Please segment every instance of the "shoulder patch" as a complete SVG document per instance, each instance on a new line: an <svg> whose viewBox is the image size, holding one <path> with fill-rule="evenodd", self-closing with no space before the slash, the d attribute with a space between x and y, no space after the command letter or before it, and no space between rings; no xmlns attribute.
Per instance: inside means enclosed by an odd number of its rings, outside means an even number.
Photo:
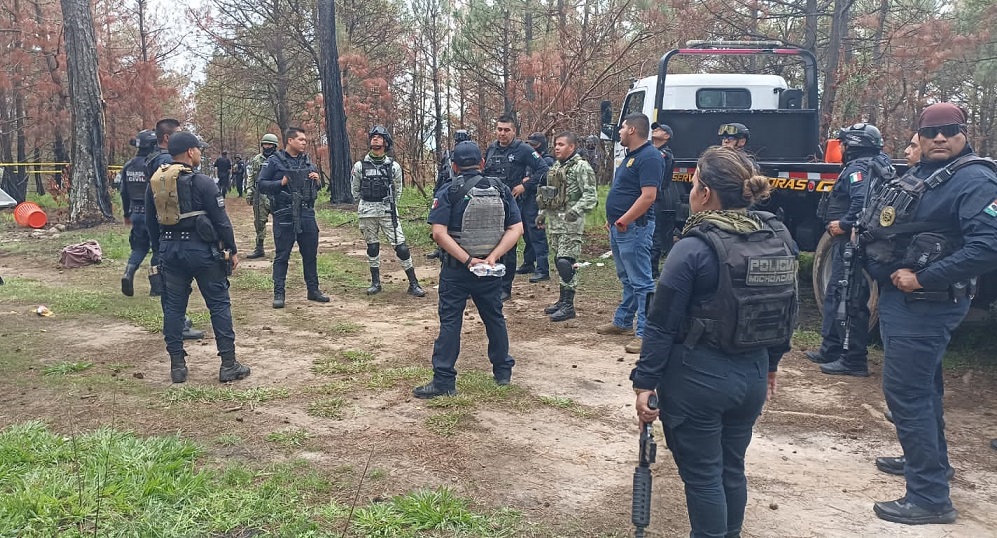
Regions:
<svg viewBox="0 0 997 538"><path fill-rule="evenodd" d="M439 200L438 198L434 198L432 204L431 209L436 209L439 205Z"/></svg>
<svg viewBox="0 0 997 538"><path fill-rule="evenodd" d="M855 183L859 183L863 181L863 177L862 172L855 172L851 174L850 173L849 179L850 183L855 184Z"/></svg>
<svg viewBox="0 0 997 538"><path fill-rule="evenodd" d="M538 152L533 150L532 155L534 158L534 159L538 160L541 158Z"/></svg>
<svg viewBox="0 0 997 538"><path fill-rule="evenodd" d="M224 197L220 195L216 196L216 200L218 207L225 207Z"/></svg>
<svg viewBox="0 0 997 538"><path fill-rule="evenodd" d="M984 212L988 214L989 216L997 218L997 200L994 200L993 202L984 208Z"/></svg>

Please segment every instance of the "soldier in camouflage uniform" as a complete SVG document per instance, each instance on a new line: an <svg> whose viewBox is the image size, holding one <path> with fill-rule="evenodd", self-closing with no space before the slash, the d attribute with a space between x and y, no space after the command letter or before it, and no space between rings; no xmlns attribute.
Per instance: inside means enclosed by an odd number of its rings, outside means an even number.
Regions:
<svg viewBox="0 0 997 538"><path fill-rule="evenodd" d="M552 321L563 321L575 318L574 299L578 279L575 264L580 256L586 214L597 205L596 179L592 167L577 152L578 138L573 132L562 132L555 139L554 153L557 161L547 174L547 185L539 187L537 196L540 212L536 223L538 227L547 229L550 247L555 254L555 266L560 278L560 296L558 301L544 310Z"/></svg>
<svg viewBox="0 0 997 538"><path fill-rule="evenodd" d="M248 260L264 257L263 242L266 230L266 224L271 211L269 196L260 193L256 184L260 170L268 158L276 152L279 141L276 135L268 133L262 137L260 144L261 152L253 157L247 164L246 195L247 202L254 207L254 223L256 235L256 243L255 250L247 256Z"/></svg>
<svg viewBox="0 0 997 538"><path fill-rule="evenodd" d="M424 297L426 293L421 287L416 276L410 251L405 242L404 233L398 220L397 207L403 183L401 166L385 153L391 148L391 138L385 127L377 124L369 132L369 153L354 165L351 176L351 187L353 198L359 200L358 208L359 226L365 240L371 276L371 285L367 290L368 295L379 293L382 288L380 278L380 237L382 230L391 243L409 280L408 294L418 297Z"/></svg>

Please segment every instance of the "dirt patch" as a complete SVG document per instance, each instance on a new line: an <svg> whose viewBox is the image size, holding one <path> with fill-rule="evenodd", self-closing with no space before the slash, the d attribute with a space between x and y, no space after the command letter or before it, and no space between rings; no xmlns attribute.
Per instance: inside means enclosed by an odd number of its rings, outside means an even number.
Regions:
<svg viewBox="0 0 997 538"><path fill-rule="evenodd" d="M64 433L112 424L147 434L179 432L207 446L209 461L222 463L233 458L256 462L303 458L324 471L356 482L368 456L382 477L361 488L361 503L417 488L448 484L485 507L510 506L550 531L542 536L621 536L629 529L631 479L637 451L637 434L628 374L637 357L623 352L627 338L596 335L593 329L611 317L615 302L580 288L577 320L552 324L541 310L557 298L556 283L531 284L519 277L506 311L516 365L513 382L526 396L514 405L497 401L448 410L411 398L411 388L424 382L437 329L435 280L439 269L414 248L414 259L429 295L421 299L405 295L406 279L390 249L382 252L385 292L370 298L359 285L334 288L331 304L305 302L298 266L290 271L288 309L272 310L269 291L237 286L241 272L263 281L270 272L272 241L267 237L268 259L244 261L232 280L239 357L254 369L251 377L231 387L287 390L286 398L242 404L229 402L172 403L162 335L100 314L42 319L27 314L26 304L8 304L0 291L0 355L10 370L0 381L0 427L40 417ZM950 454L957 472L952 491L961 518L956 525L913 528L881 522L872 513L872 502L902 496L904 480L877 472L872 463L876 456L900 453L892 426L884 420L879 371L867 379L825 377L796 350L782 361L780 393L763 414L748 452L749 501L744 537L836 537L873 536L966 537L994 536L997 525L997 452L989 449L989 438L997 435L997 395L993 376L962 371L945 379ZM80 287L117 295L120 263L109 263L82 271L53 271L59 240L49 240L50 253L0 247L0 273L60 287ZM678 536L689 532L680 478L660 436L651 536ZM471 303L464 321L459 371L490 373L485 331ZM208 324L200 322L207 339L188 343L191 388L216 388L218 360ZM319 252L339 252L362 264L366 257L358 230L349 226L323 228ZM239 203L228 207L241 245L252 244L252 209ZM93 361L91 369L55 379L42 375L43 366L66 360ZM300 428L311 435L300 448L282 448L266 440L267 433ZM450 412L457 424L451 436L432 432L427 422ZM319 416L312 406L321 400L337 407L334 416ZM215 440L224 433L243 440L238 446L222 446ZM338 361L334 375L315 371L321 361ZM205 308L195 293L190 310L203 316ZM593 286L612 285L593 279L611 272L585 274ZM374 374L398 373L394 381L375 380Z"/></svg>

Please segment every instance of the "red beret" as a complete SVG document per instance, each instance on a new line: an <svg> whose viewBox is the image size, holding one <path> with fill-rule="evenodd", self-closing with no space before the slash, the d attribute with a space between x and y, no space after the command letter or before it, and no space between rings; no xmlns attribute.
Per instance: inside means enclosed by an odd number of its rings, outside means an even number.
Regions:
<svg viewBox="0 0 997 538"><path fill-rule="evenodd" d="M933 104L925 108L920 115L918 124L918 128L929 127L934 127L957 124L962 125L967 122L967 113L963 108L951 103L946 102Z"/></svg>

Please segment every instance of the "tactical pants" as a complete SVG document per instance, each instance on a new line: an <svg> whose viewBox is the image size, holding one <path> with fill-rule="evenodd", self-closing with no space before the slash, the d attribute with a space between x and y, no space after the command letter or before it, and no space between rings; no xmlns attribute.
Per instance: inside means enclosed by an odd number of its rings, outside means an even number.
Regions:
<svg viewBox="0 0 997 538"><path fill-rule="evenodd" d="M671 210L662 210L656 203L655 210L655 230L652 241L651 252L651 260L652 278L656 281L660 273L660 262L661 258L669 253L674 243L674 231L676 223L676 212Z"/></svg>
<svg viewBox="0 0 997 538"><path fill-rule="evenodd" d="M851 285L858 286L857 315L850 317L849 350L845 355L843 345L844 331L837 319L840 302L844 299L839 283L844 276L845 269L843 255L849 239L847 233L833 238L830 250L831 258L831 275L826 289L823 307L823 318L821 332L823 338L820 353L826 358L835 360L842 359L846 367L859 370L867 370L867 350L869 335L869 321L870 313L868 309L869 289L864 275Z"/></svg>
<svg viewBox="0 0 997 538"><path fill-rule="evenodd" d="M650 257L650 248L655 222L651 220L640 226L635 222L630 224L625 232L621 232L614 226L610 228L610 243L617 274L623 288L621 301L614 315L613 324L618 327L628 329L633 327L636 315L636 337L642 337L646 319L646 299L648 294L654 292L654 281L651 276Z"/></svg>
<svg viewBox="0 0 997 538"><path fill-rule="evenodd" d="M879 303L880 325L884 348L883 385L885 399L893 417L905 458L906 500L929 510L943 510L951 507L949 484L946 474L949 468L943 411L943 383L942 360L953 331L969 311L970 300L964 297L952 302L910 301L910 296L901 292L891 285L883 285Z"/></svg>
<svg viewBox="0 0 997 538"><path fill-rule="evenodd" d="M127 263L131 265L140 266L144 260L151 247L151 243L146 224L145 207L133 205L131 209L131 228L129 236L129 243L131 250ZM159 252L152 252L151 266L155 266L159 265Z"/></svg>
<svg viewBox="0 0 997 538"><path fill-rule="evenodd" d="M274 233L275 255L273 263L273 279L275 292L284 292L289 258L293 247L296 242L301 255L305 282L309 291L316 291L320 288L317 271L317 256L319 232L313 210L301 209L301 233L295 233L290 208L285 208L274 212L274 220L273 229Z"/></svg>
<svg viewBox="0 0 997 538"><path fill-rule="evenodd" d="M271 212L271 206L269 197L257 191L254 195L254 202L253 206L254 212L254 225L256 236L256 240L257 244L262 245L265 237L266 225L269 216Z"/></svg>
<svg viewBox="0 0 997 538"><path fill-rule="evenodd" d="M457 372L455 366L459 353L463 316L468 297L472 299L484 324L488 342L487 354L492 366L493 374L497 377L510 372L516 362L509 354L509 343L506 321L502 312L503 304L501 300L502 283L500 277L478 277L462 266L450 264L443 267L440 274L438 311L440 319L440 332L433 349L432 363L434 372L434 384L439 388L454 389Z"/></svg>
<svg viewBox="0 0 997 538"><path fill-rule="evenodd" d="M170 240L160 242L161 271L163 275L164 292L160 298L164 314L163 333L167 351L171 355L183 354L182 329L191 291L191 281L196 280L201 294L210 313L211 323L219 355L235 352L235 337L230 305L229 282L221 265L213 257L208 244L196 240L184 241Z"/></svg>
<svg viewBox="0 0 997 538"><path fill-rule="evenodd" d="M733 356L726 355L717 350L702 346L691 349L678 345L674 348L657 391L661 398L661 413L667 445L673 456L684 484L692 538L720 538L740 535L747 497L744 457L752 436L752 430L765 402L767 388L768 356L765 350Z"/></svg>
<svg viewBox="0 0 997 538"><path fill-rule="evenodd" d="M525 247L523 261L524 265L535 265L537 273L549 274L549 249L545 230L537 227L535 222L539 212L539 208L536 198L536 193L528 190L517 199L523 221Z"/></svg>
<svg viewBox="0 0 997 538"><path fill-rule="evenodd" d="M229 175L223 176L219 175L217 185L220 192L223 197L225 197L231 188L230 177Z"/></svg>
<svg viewBox="0 0 997 538"><path fill-rule="evenodd" d="M233 176L233 181L237 190L239 197L242 197L244 192L244 182L245 178L238 176Z"/></svg>
<svg viewBox="0 0 997 538"><path fill-rule="evenodd" d="M391 216L387 215L378 217L359 217L359 227L367 244L380 243L380 238L382 234L386 237L393 247L406 242L400 221L394 229ZM379 268L380 264L380 253L376 256L368 256L369 267L374 268ZM402 267L406 270L414 266L411 257L400 261Z"/></svg>
<svg viewBox="0 0 997 538"><path fill-rule="evenodd" d="M549 235L550 247L554 254L555 261L559 258L570 258L576 261L580 260L584 226L584 217L573 223L565 222L562 217L563 213L552 213L547 216L547 228ZM578 279L577 270L569 283L559 278L561 288L576 290Z"/></svg>

